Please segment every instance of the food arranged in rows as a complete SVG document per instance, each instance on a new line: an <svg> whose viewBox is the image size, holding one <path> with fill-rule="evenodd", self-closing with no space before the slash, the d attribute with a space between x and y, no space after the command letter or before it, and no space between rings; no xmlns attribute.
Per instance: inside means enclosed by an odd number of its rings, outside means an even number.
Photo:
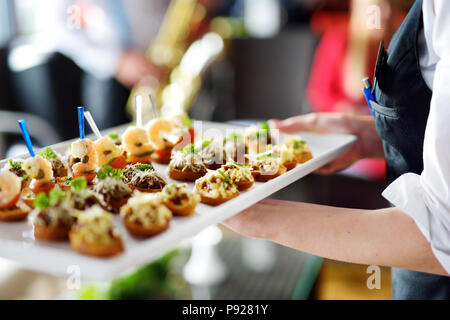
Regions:
<svg viewBox="0 0 450 320"><path fill-rule="evenodd" d="M120 214L123 225L132 236L143 238L152 237L168 230L173 216L187 217L195 214L198 203L217 206L237 197L244 191L251 189L255 182L267 182L313 158L307 144L299 137L290 137L279 145L272 145L274 141L267 123L249 128L242 134L235 132L222 139L196 139L188 115L182 115L166 119L160 118L150 121L145 128L139 120L136 126L129 127L120 137L117 133L102 137L90 113L79 107L80 138L71 144L64 156L48 147L41 154L35 155L25 122L20 123L31 157L25 160L10 160L0 172L0 221L18 221L27 219L33 228L35 239L43 241L54 241L69 240L74 251L96 257L110 257L121 253L124 249L120 234L112 219L113 215ZM168 183L153 166L152 162L168 164L168 177L181 183ZM97 138L95 142L85 137L84 126L85 116ZM185 182L195 182L195 190L190 190Z"/></svg>

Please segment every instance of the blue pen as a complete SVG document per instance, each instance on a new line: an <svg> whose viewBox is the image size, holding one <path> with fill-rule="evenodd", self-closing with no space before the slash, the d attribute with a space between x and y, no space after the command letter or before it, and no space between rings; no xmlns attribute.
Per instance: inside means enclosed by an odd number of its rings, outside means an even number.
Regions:
<svg viewBox="0 0 450 320"><path fill-rule="evenodd" d="M372 84L369 77L362 79L364 86L363 92L370 110L370 111L373 117L374 116L372 108L371 101L376 102L376 98L373 93L372 86Z"/></svg>

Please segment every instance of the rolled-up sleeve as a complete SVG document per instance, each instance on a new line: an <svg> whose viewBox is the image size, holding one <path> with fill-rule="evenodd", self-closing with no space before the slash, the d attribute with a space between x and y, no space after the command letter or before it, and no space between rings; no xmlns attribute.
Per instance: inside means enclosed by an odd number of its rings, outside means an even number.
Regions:
<svg viewBox="0 0 450 320"><path fill-rule="evenodd" d="M433 95L430 108L430 113L427 124L424 145L424 172L420 175L409 173L402 176L395 181L384 191L383 196L397 207L401 209L413 219L425 237L430 243L434 254L445 270L450 274L450 86L450 0L437 0L424 2L424 17L428 20L434 14L433 24L425 19L425 28L429 27L433 30L425 30L429 42L438 58L433 84Z"/></svg>

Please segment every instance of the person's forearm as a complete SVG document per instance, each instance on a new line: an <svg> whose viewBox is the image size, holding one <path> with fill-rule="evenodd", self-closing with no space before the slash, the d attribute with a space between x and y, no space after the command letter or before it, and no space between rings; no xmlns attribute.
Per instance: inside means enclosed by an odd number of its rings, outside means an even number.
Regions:
<svg viewBox="0 0 450 320"><path fill-rule="evenodd" d="M448 275L433 255L430 245L423 236L413 220L398 209L394 208L374 211L346 209L300 203L270 200L265 200L254 208L248 210L239 216L228 221L228 226L237 231L254 237L267 239L292 248L316 255L335 260L368 265L390 266L431 273Z"/></svg>

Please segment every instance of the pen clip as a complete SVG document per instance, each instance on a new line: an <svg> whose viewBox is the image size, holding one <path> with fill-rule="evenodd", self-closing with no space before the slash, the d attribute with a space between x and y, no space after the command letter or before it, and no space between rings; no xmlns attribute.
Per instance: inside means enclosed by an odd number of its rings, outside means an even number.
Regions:
<svg viewBox="0 0 450 320"><path fill-rule="evenodd" d="M374 76L374 82L372 88L372 94L376 93L375 92L375 90L378 80L378 73L380 69L386 62L387 54L385 50L384 44L384 40L383 39L380 43L375 67Z"/></svg>

